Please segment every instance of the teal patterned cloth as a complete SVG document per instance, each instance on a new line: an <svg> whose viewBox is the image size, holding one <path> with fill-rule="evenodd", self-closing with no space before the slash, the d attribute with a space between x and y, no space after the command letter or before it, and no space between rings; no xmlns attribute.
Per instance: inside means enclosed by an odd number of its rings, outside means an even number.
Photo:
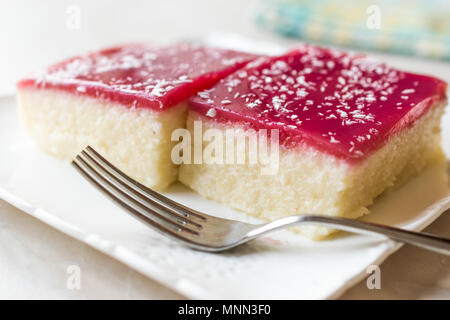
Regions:
<svg viewBox="0 0 450 320"><path fill-rule="evenodd" d="M263 8L257 18L257 22L262 26L281 35L348 47L380 50L412 55L419 55L441 59L450 60L450 0L316 0L312 1L296 0L265 0L263 4Z"/></svg>

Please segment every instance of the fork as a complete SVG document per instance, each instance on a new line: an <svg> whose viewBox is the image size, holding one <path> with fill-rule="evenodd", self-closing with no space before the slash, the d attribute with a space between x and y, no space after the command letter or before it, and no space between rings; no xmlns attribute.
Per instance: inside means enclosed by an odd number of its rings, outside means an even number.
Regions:
<svg viewBox="0 0 450 320"><path fill-rule="evenodd" d="M284 217L267 223L253 224L211 216L189 208L172 200L132 179L110 163L105 158L88 145L71 163L93 184L108 195L134 217L166 236L182 244L194 249L203 251L216 252L224 251L240 245L273 231L301 224L313 224L356 233L382 235L395 241L413 245L450 256L450 239L430 234L405 230L388 226L348 219L319 215L302 214ZM439 203L443 212L450 208L450 197L446 197Z"/></svg>

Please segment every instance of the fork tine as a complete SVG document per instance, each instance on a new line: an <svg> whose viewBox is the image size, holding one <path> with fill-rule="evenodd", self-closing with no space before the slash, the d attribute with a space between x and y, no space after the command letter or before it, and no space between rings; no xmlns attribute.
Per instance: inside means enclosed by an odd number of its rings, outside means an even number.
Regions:
<svg viewBox="0 0 450 320"><path fill-rule="evenodd" d="M77 169L87 177L89 181L94 183L99 188L106 193L119 204L127 209L134 216L144 221L160 231L173 236L179 239L186 240L178 233L185 231L194 235L198 235L198 232L176 223L160 215L156 212L150 209L145 207L128 195L110 183L95 166L91 163L86 162L83 158L78 155L72 163L74 164Z"/></svg>
<svg viewBox="0 0 450 320"><path fill-rule="evenodd" d="M144 196L141 192L137 192L136 190L116 177L113 172L104 167L102 163L99 162L84 151L83 150L79 156L96 171L100 170L102 177L106 179L112 185L131 198L150 210L155 211L160 215L178 224L185 226L188 224L198 229L202 229L202 226L186 217L173 210L166 208L151 198Z"/></svg>
<svg viewBox="0 0 450 320"><path fill-rule="evenodd" d="M187 218L190 217L194 217L198 218L202 220L208 219L203 215L197 212L193 212L193 210L182 205L176 202L145 186L133 179L128 176L119 169L113 165L108 161L101 155L91 147L87 146L84 151L87 154L106 170L111 175L122 182L145 198L150 199L171 212L175 211L175 212L184 216Z"/></svg>

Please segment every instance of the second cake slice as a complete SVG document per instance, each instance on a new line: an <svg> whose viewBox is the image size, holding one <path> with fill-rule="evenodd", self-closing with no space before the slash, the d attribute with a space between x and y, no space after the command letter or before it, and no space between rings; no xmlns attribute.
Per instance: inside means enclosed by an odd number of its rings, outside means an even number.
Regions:
<svg viewBox="0 0 450 320"><path fill-rule="evenodd" d="M220 152L215 153L223 158L212 161L181 165L179 179L203 196L224 203L265 220L270 220L296 214L320 214L343 217L356 218L369 212L367 208L377 196L397 181L419 172L428 164L443 158L440 145L440 119L446 103L446 84L438 79L397 70L364 56L311 46L303 46L281 57L256 60L223 80L213 88L200 93L190 101L188 127L194 136L196 127L200 126L204 134L209 128L210 139L203 139L202 153L209 154L212 137L222 137L216 146L224 145ZM322 227L306 227L298 229L311 238L322 238L331 231ZM258 150L245 141L260 134L261 130L268 137L257 145ZM271 152L260 153L261 148L278 150L273 158L251 160ZM237 161L239 155L244 158L244 162Z"/></svg>

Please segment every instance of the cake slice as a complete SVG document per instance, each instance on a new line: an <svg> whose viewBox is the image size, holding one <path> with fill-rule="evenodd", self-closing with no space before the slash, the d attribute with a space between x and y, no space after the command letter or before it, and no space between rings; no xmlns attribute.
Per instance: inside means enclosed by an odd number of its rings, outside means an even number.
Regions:
<svg viewBox="0 0 450 320"><path fill-rule="evenodd" d="M222 78L243 66L255 57L251 55L239 52L185 44L155 48L140 44L134 44L112 48L89 54L76 57L52 66L18 82L18 97L21 119L24 126L42 149L57 157L71 159L88 144L95 148L125 172L147 186L156 189L163 189L177 178L177 167L171 162L170 151L172 147L171 134L173 130L185 127L188 98L199 91L209 88Z"/></svg>
<svg viewBox="0 0 450 320"><path fill-rule="evenodd" d="M446 83L436 78L399 71L362 55L305 45L279 57L258 59L191 99L187 125L193 136L195 127L201 127L203 134L214 128L214 134L203 140L203 156L217 136L223 136L215 146L223 144L223 149L214 156L223 155L223 159L184 164L180 168L179 179L203 196L227 204L264 220L270 220L294 214L320 214L339 217L356 218L368 213L368 208L377 196L395 183L421 171L426 165L443 159L440 143L440 119L446 103ZM269 150L275 150L277 158L265 157L273 162L264 162L260 154L263 146L259 142L258 151L250 146L250 138L265 135L266 130ZM312 239L321 239L332 231L322 227L306 226L297 229ZM236 158L245 155L245 162L237 163ZM250 161L256 152L260 157L258 161Z"/></svg>

